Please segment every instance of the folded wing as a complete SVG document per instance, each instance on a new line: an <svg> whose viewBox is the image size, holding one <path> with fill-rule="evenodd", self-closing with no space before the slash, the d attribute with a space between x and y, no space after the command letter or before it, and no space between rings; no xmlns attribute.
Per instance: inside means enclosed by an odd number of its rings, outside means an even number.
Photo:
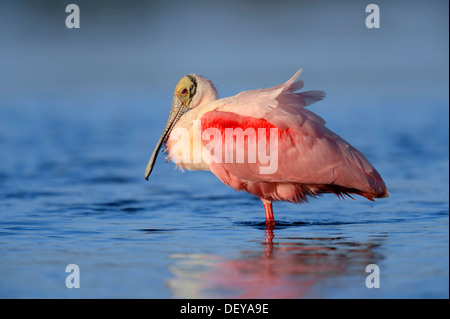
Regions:
<svg viewBox="0 0 450 319"><path fill-rule="evenodd" d="M304 185L333 185L348 189L368 198L377 197L384 197L388 194L384 183L380 176L364 155L339 136L324 126L326 121L304 107L322 99L326 95L321 91L309 91L298 93L293 92L303 87L303 81L294 82L300 74L301 69L288 82L271 88L244 92L230 99L214 110L204 114L201 119L202 141L206 148L210 150L215 161L211 165L211 171L227 184L233 186L238 181L242 184L250 182L294 183ZM268 174L261 174L261 167L267 167L274 164L276 160L276 169ZM207 133L210 128L220 133L221 138L212 138ZM269 137L276 135L276 158L269 146L275 141ZM245 162L239 163L236 156L238 152L244 152ZM271 160L267 161L267 157L259 156L262 148ZM248 160L256 157L256 161ZM255 147L258 152L254 155Z"/></svg>

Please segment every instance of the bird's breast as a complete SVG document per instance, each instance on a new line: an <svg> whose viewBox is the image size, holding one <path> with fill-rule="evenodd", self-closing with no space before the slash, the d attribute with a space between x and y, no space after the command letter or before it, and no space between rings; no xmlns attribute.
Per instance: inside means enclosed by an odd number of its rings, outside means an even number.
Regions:
<svg viewBox="0 0 450 319"><path fill-rule="evenodd" d="M175 163L179 167L183 169L196 170L204 170L208 171L210 170L208 158L209 154L205 148L201 140L200 129L200 120L190 120L190 122L186 120L180 119L170 134L166 143L169 159Z"/></svg>

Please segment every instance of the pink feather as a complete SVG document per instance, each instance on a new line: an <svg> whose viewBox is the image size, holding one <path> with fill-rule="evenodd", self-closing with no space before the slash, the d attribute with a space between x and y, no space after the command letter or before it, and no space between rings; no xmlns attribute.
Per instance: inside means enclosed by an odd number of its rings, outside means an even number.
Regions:
<svg viewBox="0 0 450 319"><path fill-rule="evenodd" d="M258 128L264 128L267 139L270 133L270 128L278 128L278 168L275 173L262 175L258 169L265 165L259 162L253 163L225 163L224 157L220 163L210 163L211 171L227 185L237 190L244 190L268 201L280 200L299 202L307 200L307 195L314 196L323 193L334 193L340 196L357 194L370 199L389 196L386 187L377 171L359 151L325 126L325 121L319 116L304 108L324 98L325 94L321 91L294 92L303 87L303 81L294 82L301 70L286 83L266 89L242 92L214 110L204 114L201 119L201 128L203 132L209 128L215 128L224 133L226 128L240 128L244 131L248 128L253 128L258 135ZM223 138L219 141L203 141L210 149L227 146ZM233 155L239 149L244 150L245 158L248 158L248 141L241 145L232 145ZM213 145L219 142L223 145Z"/></svg>

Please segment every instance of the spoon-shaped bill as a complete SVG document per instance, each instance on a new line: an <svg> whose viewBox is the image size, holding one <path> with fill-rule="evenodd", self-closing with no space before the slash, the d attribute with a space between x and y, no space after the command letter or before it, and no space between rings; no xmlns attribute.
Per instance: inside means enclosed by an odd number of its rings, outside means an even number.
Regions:
<svg viewBox="0 0 450 319"><path fill-rule="evenodd" d="M147 180L151 173L162 145L164 144L173 128L178 121L181 116L188 108L174 95L172 106L167 123L159 140L147 165L145 172L145 179Z"/></svg>

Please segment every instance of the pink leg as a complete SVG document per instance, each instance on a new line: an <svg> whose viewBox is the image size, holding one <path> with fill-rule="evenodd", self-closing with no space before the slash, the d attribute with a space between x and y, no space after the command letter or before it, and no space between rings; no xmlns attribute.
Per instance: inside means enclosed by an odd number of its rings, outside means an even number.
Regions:
<svg viewBox="0 0 450 319"><path fill-rule="evenodd" d="M275 224L274 216L273 214L272 201L271 201L261 198L262 203L263 201L265 211L266 219L266 224Z"/></svg>

